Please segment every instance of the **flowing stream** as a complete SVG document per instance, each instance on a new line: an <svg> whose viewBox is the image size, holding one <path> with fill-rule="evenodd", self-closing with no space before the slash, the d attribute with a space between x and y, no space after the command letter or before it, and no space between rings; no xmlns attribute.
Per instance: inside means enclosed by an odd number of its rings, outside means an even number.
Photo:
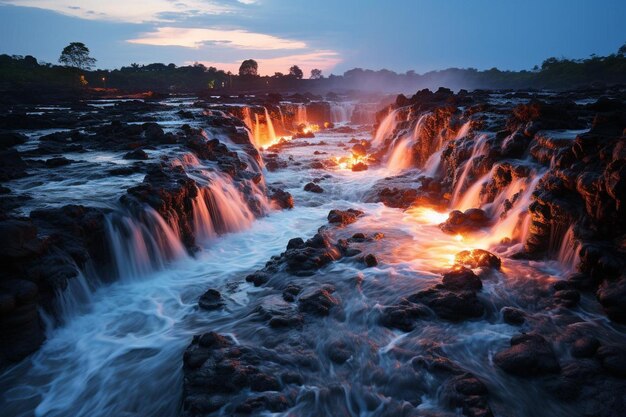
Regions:
<svg viewBox="0 0 626 417"><path fill-rule="evenodd" d="M337 168L327 170L307 168L315 150L334 156L350 155L339 143L349 141L350 135L320 132L309 147L287 147L280 152L283 158L291 157L303 164L265 174L267 184L278 184L295 197L294 210L269 210L266 215L253 220L247 209L232 207L243 204L234 189L218 181L214 192L203 191L194 205L194 217L201 248L194 258L186 255L174 232L152 213L149 222L166 241L154 240L155 233L139 229L130 217L110 218L109 230L116 252L120 280L94 289L70 287L61 299L65 323L49 328L47 341L37 353L0 375L1 407L3 416L176 416L181 408L183 351L195 333L210 330L230 335L243 343L255 345L262 324L248 318L248 306L266 293L243 280L246 275L263 266L272 256L281 253L292 237L310 238L325 223L329 209L357 208L365 212L364 217L338 234L344 237L356 232L382 232L386 237L371 247L380 262L379 266L367 270L349 261L334 263L326 271L340 290L346 317L342 322L326 319L316 327L320 345L342 332L354 340L354 358L350 372L333 371L320 376L320 387L330 378L363 403L365 390L359 389L370 364L390 371L402 366L392 353L399 350L420 350L422 341L436 342L449 358L483 379L494 396L491 405L497 415L534 416L538 415L573 416L577 412L557 407L549 398L538 396L534 390L493 369L492 355L508 345L510 337L519 330L501 321L472 321L456 324L431 320L410 333L387 329L372 322L372 312L439 281L440 273L450 267L455 254L463 249L482 248L497 252L500 239L512 235L537 180L511 186L510 194L525 190L512 213L482 235L464 239L444 234L436 225L448 216L422 207L406 211L384 207L381 203L363 203L363 198L376 182L395 171L387 166L358 172ZM504 260L502 271L493 273L483 285L494 312L507 305L532 308L525 299L531 284L541 286L560 280L573 265L575 243L568 240L559 253L560 261L539 262ZM283 415L377 415L377 411L350 406L334 408L320 399L312 409L298 407ZM614 329L600 314L593 300L584 299L578 314L584 322L613 339ZM197 309L197 299L207 288L219 288L228 295L225 310L208 312ZM455 195L459 208L476 207L478 188L465 183L465 174ZM437 387L424 380L420 411L438 410ZM321 195L304 191L303 185L317 178L324 191ZM394 110L383 122L380 130L392 131L396 123ZM348 109L336 109L336 121L348 119ZM267 137L275 136L266 110ZM251 129L259 129L259 121L246 116ZM364 280L361 288L350 284L356 275ZM553 326L549 311L541 315L547 326ZM399 382L388 389L402 393L404 389ZM206 222L221 212L222 222ZM298 121L307 115L298 107ZM379 132L375 139L380 142L385 134ZM76 300L87 295L89 299L82 303ZM460 187L468 187L463 197Z"/></svg>

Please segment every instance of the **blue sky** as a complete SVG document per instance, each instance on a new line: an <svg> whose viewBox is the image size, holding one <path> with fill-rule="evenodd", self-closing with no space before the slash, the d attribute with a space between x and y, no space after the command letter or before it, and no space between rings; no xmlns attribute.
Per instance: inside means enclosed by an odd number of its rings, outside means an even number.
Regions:
<svg viewBox="0 0 626 417"><path fill-rule="evenodd" d="M290 65L298 64L307 72L312 68L320 68L326 73L340 74L351 68L389 69L399 72L414 70L418 72L455 67L529 69L551 56L577 58L614 53L626 40L626 0L620 0L360 0L42 0L0 0L0 53L32 55L43 61L56 62L63 47L74 40L86 43L101 68L114 68L133 63L171 62L181 65L197 61L235 71L242 59L257 59L261 73L287 72Z"/></svg>

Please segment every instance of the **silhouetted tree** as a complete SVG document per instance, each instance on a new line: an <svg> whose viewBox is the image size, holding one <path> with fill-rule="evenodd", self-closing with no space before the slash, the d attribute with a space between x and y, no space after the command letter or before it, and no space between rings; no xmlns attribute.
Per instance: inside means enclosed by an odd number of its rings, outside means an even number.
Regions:
<svg viewBox="0 0 626 417"><path fill-rule="evenodd" d="M618 50L618 55L622 56L626 56L626 43L624 43Z"/></svg>
<svg viewBox="0 0 626 417"><path fill-rule="evenodd" d="M310 75L310 79L323 79L322 70L318 69L312 69Z"/></svg>
<svg viewBox="0 0 626 417"><path fill-rule="evenodd" d="M59 59L59 62L64 65L82 70L89 70L95 65L96 59L89 56L90 51L89 50L84 43L78 42L73 42L64 48Z"/></svg>
<svg viewBox="0 0 626 417"><path fill-rule="evenodd" d="M255 60L251 59L248 59L243 61L239 69L239 75L242 76L257 76L258 74L258 64Z"/></svg>
<svg viewBox="0 0 626 417"><path fill-rule="evenodd" d="M280 78L284 77L284 74L281 72L275 72L273 76L273 78Z"/></svg>
<svg viewBox="0 0 626 417"><path fill-rule="evenodd" d="M302 79L304 74L303 75L303 71L296 65L293 66L289 68L289 75L296 78L297 79Z"/></svg>

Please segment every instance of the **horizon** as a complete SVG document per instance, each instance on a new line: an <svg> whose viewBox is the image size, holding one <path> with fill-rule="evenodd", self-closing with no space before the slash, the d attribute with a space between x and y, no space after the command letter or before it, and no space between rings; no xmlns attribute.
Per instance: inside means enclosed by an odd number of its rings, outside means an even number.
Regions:
<svg viewBox="0 0 626 417"><path fill-rule="evenodd" d="M287 73L290 65L299 65L307 78L311 69L320 68L324 75L341 75L349 69L360 68L376 71L385 69L401 74L412 70L419 74L451 68L499 69L503 71L529 70L549 57L583 59L593 55L605 56L614 53L626 40L626 32L620 23L626 16L626 4L615 0L605 0L601 8L583 0L546 4L536 1L514 7L486 0L471 5L455 0L444 4L431 1L410 2L398 1L393 9L377 4L364 7L349 1L335 6L326 1L317 2L304 16L298 6L305 3L299 0L281 5L272 0L209 1L191 0L175 3L164 0L147 0L122 8L117 0L101 4L93 0L83 1L79 7L69 0L0 0L0 52L12 55L32 55L41 61L56 64L62 48L71 42L84 42L97 60L96 68L111 70L132 64L171 63L182 66L198 63L235 73L244 59L253 59L259 62L259 75L272 75L276 72ZM378 30L372 30L369 23L375 15ZM522 28L534 18L531 32ZM395 28L402 28L402 36L391 32ZM507 21L511 13L516 13L516 19ZM340 20L348 12L351 20Z"/></svg>

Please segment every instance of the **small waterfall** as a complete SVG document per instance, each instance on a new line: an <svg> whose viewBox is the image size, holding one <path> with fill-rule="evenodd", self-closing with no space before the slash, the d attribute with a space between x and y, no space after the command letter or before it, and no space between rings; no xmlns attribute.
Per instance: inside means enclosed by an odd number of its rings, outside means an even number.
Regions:
<svg viewBox="0 0 626 417"><path fill-rule="evenodd" d="M532 199L532 195L537 185L542 178L544 173L539 173L533 172L531 175L532 180L524 179L515 180L499 195L497 200L504 201L504 196L510 196L506 198L511 198L513 194L520 192L520 194L516 199L512 208L505 213L507 214L497 212L492 214L492 218L497 218L500 220L491 228L490 241L495 244L505 238L510 238L519 240L523 235L523 228L525 219L528 215L524 216L527 212ZM493 205L496 210L504 205L503 204Z"/></svg>
<svg viewBox="0 0 626 417"><path fill-rule="evenodd" d="M220 234L242 230L250 226L255 217L245 200L242 194L236 187L231 179L211 172L209 185L198 189L198 194L193 202L195 232L200 239L211 239Z"/></svg>
<svg viewBox="0 0 626 417"><path fill-rule="evenodd" d="M266 120L267 132L269 144L274 143L276 140L276 136L274 127L269 113L266 107L264 107L265 119Z"/></svg>
<svg viewBox="0 0 626 417"><path fill-rule="evenodd" d="M387 163L387 169L392 173L397 173L412 166L413 162L412 146L420 137L421 129L424 118L428 114L422 114L419 118L413 130L411 135L403 137L400 139L395 139L391 146L392 152Z"/></svg>
<svg viewBox="0 0 626 417"><path fill-rule="evenodd" d="M331 123L346 123L350 121L354 107L354 105L350 103L332 103L330 108L331 112Z"/></svg>
<svg viewBox="0 0 626 417"><path fill-rule="evenodd" d="M429 177L435 177L438 172L441 165L441 156L449 140L440 145L438 150L431 155L426 162L424 166L424 174ZM457 140L462 138L468 135L470 131L471 127L471 121L469 121L464 123L455 136L453 140Z"/></svg>
<svg viewBox="0 0 626 417"><path fill-rule="evenodd" d="M564 235L561 244L558 254L557 259L564 267L569 272L574 272L576 269L580 260L580 255L581 243L575 237L573 226L570 226Z"/></svg>
<svg viewBox="0 0 626 417"><path fill-rule="evenodd" d="M297 106L296 119L296 125L305 124L307 123L307 110L306 105L302 104L298 104Z"/></svg>
<svg viewBox="0 0 626 417"><path fill-rule="evenodd" d="M481 194L483 186L493 175L495 167L493 167L490 171L475 182L463 193L461 198L459 202L453 206L456 210L464 211L470 208L476 208L481 206Z"/></svg>
<svg viewBox="0 0 626 417"><path fill-rule="evenodd" d="M391 156L388 158L387 168L390 173L397 173L407 168L411 167L413 159L411 150L413 141L411 137L404 137L396 145L394 142L394 145Z"/></svg>
<svg viewBox="0 0 626 417"><path fill-rule="evenodd" d="M117 276L122 279L135 278L146 274L156 269L162 268L167 262L185 256L186 252L177 234L153 208L147 206L137 217L126 214L114 213L106 217L106 232L113 257L113 262L117 270Z"/></svg>
<svg viewBox="0 0 626 417"><path fill-rule="evenodd" d="M399 109L395 109L388 114L383 120L380 124L378 128L372 141L372 146L377 147L382 145L384 140L392 134L396 128L398 123L396 119L397 114Z"/></svg>
<svg viewBox="0 0 626 417"><path fill-rule="evenodd" d="M454 189L452 198L451 203L452 206L455 206L459 200L461 196L461 192L463 189L470 169L473 165L474 159L479 156L482 156L486 150L486 143L487 135L481 135L474 144L470 158L465 162L463 170L460 176L456 181L456 184Z"/></svg>
<svg viewBox="0 0 626 417"><path fill-rule="evenodd" d="M280 115L281 125L283 132L286 132L287 130L285 124L284 113L283 115L282 109L280 105L276 106L278 107L279 115Z"/></svg>
<svg viewBox="0 0 626 417"><path fill-rule="evenodd" d="M243 118L244 122L250 131L253 131L255 127L252 121L251 112L249 107L244 107L243 110Z"/></svg>

